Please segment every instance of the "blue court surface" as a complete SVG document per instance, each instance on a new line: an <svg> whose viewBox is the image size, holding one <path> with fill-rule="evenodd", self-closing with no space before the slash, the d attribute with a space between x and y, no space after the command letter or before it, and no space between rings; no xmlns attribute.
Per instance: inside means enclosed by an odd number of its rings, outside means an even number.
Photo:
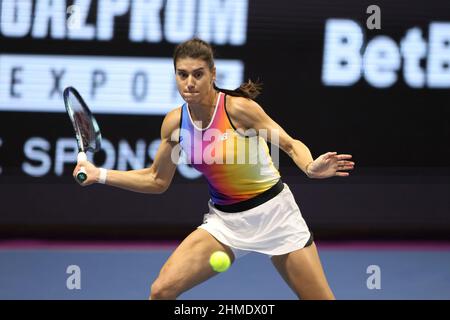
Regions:
<svg viewBox="0 0 450 320"><path fill-rule="evenodd" d="M147 299L152 281L156 278L160 268L178 243L141 243L137 244L109 243L92 243L88 244L43 242L5 241L0 243L0 299ZM450 243L406 243L316 243L327 278L337 299L450 299ZM191 300L266 299L283 300L296 298L272 265L269 258L260 254L252 253L238 259L228 271L219 275L181 295L178 299L187 299ZM74 287L75 283L80 285L79 289Z"/></svg>

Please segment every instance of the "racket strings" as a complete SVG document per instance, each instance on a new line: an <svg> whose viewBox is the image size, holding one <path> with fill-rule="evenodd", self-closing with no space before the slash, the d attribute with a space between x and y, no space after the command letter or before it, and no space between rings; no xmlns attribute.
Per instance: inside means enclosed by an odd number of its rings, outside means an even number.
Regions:
<svg viewBox="0 0 450 320"><path fill-rule="evenodd" d="M68 104L66 104L77 138L80 151L90 151L97 152L100 148L101 135L99 127L95 119L87 107L82 100L82 98L77 96L72 90L68 90L67 95Z"/></svg>

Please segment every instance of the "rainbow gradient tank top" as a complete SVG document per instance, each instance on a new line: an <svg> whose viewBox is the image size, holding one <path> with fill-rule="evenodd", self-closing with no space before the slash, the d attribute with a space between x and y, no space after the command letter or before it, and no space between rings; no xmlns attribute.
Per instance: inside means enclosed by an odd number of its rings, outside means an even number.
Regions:
<svg viewBox="0 0 450 320"><path fill-rule="evenodd" d="M214 204L223 205L228 205L251 199L269 189L277 183L281 175L274 165L266 142L263 137L257 135L250 137L237 132L230 120L226 111L225 101L225 94L220 91L213 115L208 126L202 129L201 123L194 123L187 102L182 106L179 141L187 163L190 164L204 175L208 183L211 200Z"/></svg>

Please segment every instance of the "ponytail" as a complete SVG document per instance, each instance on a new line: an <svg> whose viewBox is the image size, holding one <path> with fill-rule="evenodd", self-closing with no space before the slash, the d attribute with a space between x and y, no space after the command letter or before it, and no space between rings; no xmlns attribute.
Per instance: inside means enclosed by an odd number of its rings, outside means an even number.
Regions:
<svg viewBox="0 0 450 320"><path fill-rule="evenodd" d="M215 89L231 96L238 97L242 97L250 99L254 99L261 93L262 89L262 83L258 81L254 82L249 79L248 82L242 83L239 87L234 90L222 89L217 87L215 83L213 84L214 88Z"/></svg>

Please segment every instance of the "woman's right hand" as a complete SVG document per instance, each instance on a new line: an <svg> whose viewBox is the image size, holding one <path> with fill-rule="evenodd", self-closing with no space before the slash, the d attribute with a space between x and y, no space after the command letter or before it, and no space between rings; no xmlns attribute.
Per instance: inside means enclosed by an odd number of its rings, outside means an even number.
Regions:
<svg viewBox="0 0 450 320"><path fill-rule="evenodd" d="M78 162L73 172L73 176L78 183L82 186L87 186L92 184L98 182L100 169L95 166L90 162L86 160L81 160L83 161L78 161ZM82 167L84 167L84 169L87 175L87 179L83 182L81 183L77 178L77 174L81 168Z"/></svg>

